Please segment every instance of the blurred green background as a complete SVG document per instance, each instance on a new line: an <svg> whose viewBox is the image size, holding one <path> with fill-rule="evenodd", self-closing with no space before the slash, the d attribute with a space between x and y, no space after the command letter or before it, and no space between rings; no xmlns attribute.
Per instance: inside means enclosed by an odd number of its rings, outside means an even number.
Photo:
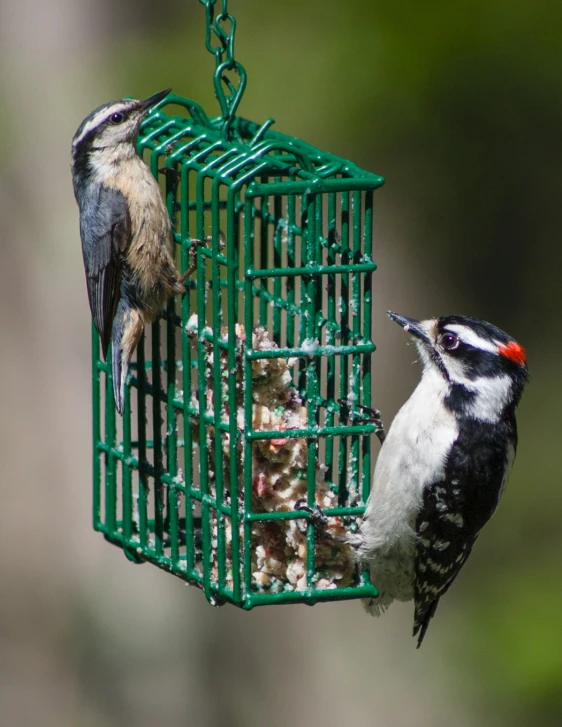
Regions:
<svg viewBox="0 0 562 727"><path fill-rule="evenodd" d="M562 67L562 3L543 0L428 0L305 0L231 0L229 7L238 20L236 54L250 76L240 114L259 122L273 115L278 129L348 158L386 177L386 186L377 193L375 398L389 423L420 374L402 333L383 316L387 308L416 317L460 313L488 319L526 345L532 377L519 411L520 452L501 508L481 537L468 565L440 606L420 652L411 638L412 604L395 605L385 617L372 621L354 601L338 605L270 607L245 614L231 607L211 609L200 592L149 566L135 567L90 528L90 321L69 167L70 141L82 118L101 102L129 95L143 97L168 86L217 113L212 91L213 58L204 50L204 8L195 0L3 0L0 4L0 172L1 478L3 493L0 515L0 699L3 726L151 727L171 724L225 727L298 724L442 727L562 724L562 486L560 449L561 271Z"/></svg>

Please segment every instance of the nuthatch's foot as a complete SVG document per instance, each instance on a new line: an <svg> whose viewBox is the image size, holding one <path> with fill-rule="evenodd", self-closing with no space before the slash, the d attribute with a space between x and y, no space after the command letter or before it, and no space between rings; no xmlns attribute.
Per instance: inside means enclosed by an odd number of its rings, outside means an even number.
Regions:
<svg viewBox="0 0 562 727"><path fill-rule="evenodd" d="M196 269L197 265L197 248L200 246L204 246L212 239L209 237L207 237L202 240L198 239L191 239L190 242L189 257L190 255L190 264L186 271L179 278L181 282L184 282L187 278L191 276Z"/></svg>
<svg viewBox="0 0 562 727"><path fill-rule="evenodd" d="M171 180L173 184L177 186L181 178L181 172L176 169L172 167L163 167L158 169L158 172L165 175L167 179Z"/></svg>
<svg viewBox="0 0 562 727"><path fill-rule="evenodd" d="M346 399L340 399L338 402L342 410L342 414L354 423L356 422L365 424L370 423L374 424L377 428L375 433L381 444L384 443L386 436L381 412L376 409L362 405L356 404L352 404ZM359 415L356 410L363 412Z"/></svg>
<svg viewBox="0 0 562 727"><path fill-rule="evenodd" d="M190 242L190 265L180 278L180 282L184 282L195 271L197 264L197 249L199 246L203 246L212 241L212 236L208 236L203 239L204 240L192 238ZM224 249L226 242L225 234L221 231L219 231L219 249Z"/></svg>

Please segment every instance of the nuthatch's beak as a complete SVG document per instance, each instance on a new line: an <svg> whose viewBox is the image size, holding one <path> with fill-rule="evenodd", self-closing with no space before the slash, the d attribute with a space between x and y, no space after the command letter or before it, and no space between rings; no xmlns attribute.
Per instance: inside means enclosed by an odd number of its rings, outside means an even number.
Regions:
<svg viewBox="0 0 562 727"><path fill-rule="evenodd" d="M389 318L401 326L408 333L412 336L420 340L431 347L432 342L423 326L421 322L415 319L399 315L388 310L387 314Z"/></svg>
<svg viewBox="0 0 562 727"><path fill-rule="evenodd" d="M166 97L172 90L171 88L162 91L157 93L153 95L147 99L140 102L140 108L144 113L148 113L152 108Z"/></svg>

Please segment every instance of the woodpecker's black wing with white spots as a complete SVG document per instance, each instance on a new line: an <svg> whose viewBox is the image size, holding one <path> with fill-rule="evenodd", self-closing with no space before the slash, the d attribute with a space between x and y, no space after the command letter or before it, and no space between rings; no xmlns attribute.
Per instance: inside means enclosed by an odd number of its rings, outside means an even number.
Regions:
<svg viewBox="0 0 562 727"><path fill-rule="evenodd" d="M100 185L98 195L91 195L95 201L89 207L81 210L80 223L80 230L89 301L92 315L101 340L104 358L110 341L113 320L118 301L122 275L123 255L130 241L130 221L126 199L120 191Z"/></svg>
<svg viewBox="0 0 562 727"><path fill-rule="evenodd" d="M421 507L416 520L417 543L416 548L414 593L415 603L414 636L419 633L418 649L422 642L431 619L435 613L440 598L449 588L469 556L477 536L496 508L511 465L516 444L515 417L507 417L494 425L479 420L466 425L451 449L446 465L443 480L425 488Z"/></svg>
<svg viewBox="0 0 562 727"><path fill-rule="evenodd" d="M451 585L469 556L476 537L468 533L461 514L448 511L445 482L425 490L423 508L417 518L416 527L418 538L416 550L414 594L415 601L414 636L419 632L418 647L421 645L431 619L435 613L440 598Z"/></svg>

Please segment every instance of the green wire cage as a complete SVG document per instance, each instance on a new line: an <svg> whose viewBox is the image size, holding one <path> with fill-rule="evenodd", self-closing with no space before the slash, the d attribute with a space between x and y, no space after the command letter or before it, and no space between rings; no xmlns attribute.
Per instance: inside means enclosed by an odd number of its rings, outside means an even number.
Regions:
<svg viewBox="0 0 562 727"><path fill-rule="evenodd" d="M378 595L366 572L359 572L343 534L356 530L370 489L372 425L353 418L357 405L371 406L372 278L376 266L372 254L373 196L383 179L333 155L270 129L271 119L260 126L235 115L246 82L245 72L233 56L234 22L223 0L221 13L215 16L212 0L201 0L207 11L207 46L216 56L215 87L223 114L211 119L195 102L170 94L143 123L137 149L162 183L182 272L195 265L184 296L171 301L164 316L145 332L126 384L124 417L115 414L110 367L101 359L98 333L93 328L94 527L135 562L150 562L203 589L211 604L229 602L247 608L270 603L307 603ZM325 528L316 527L314 507L320 506L327 517Z"/></svg>

